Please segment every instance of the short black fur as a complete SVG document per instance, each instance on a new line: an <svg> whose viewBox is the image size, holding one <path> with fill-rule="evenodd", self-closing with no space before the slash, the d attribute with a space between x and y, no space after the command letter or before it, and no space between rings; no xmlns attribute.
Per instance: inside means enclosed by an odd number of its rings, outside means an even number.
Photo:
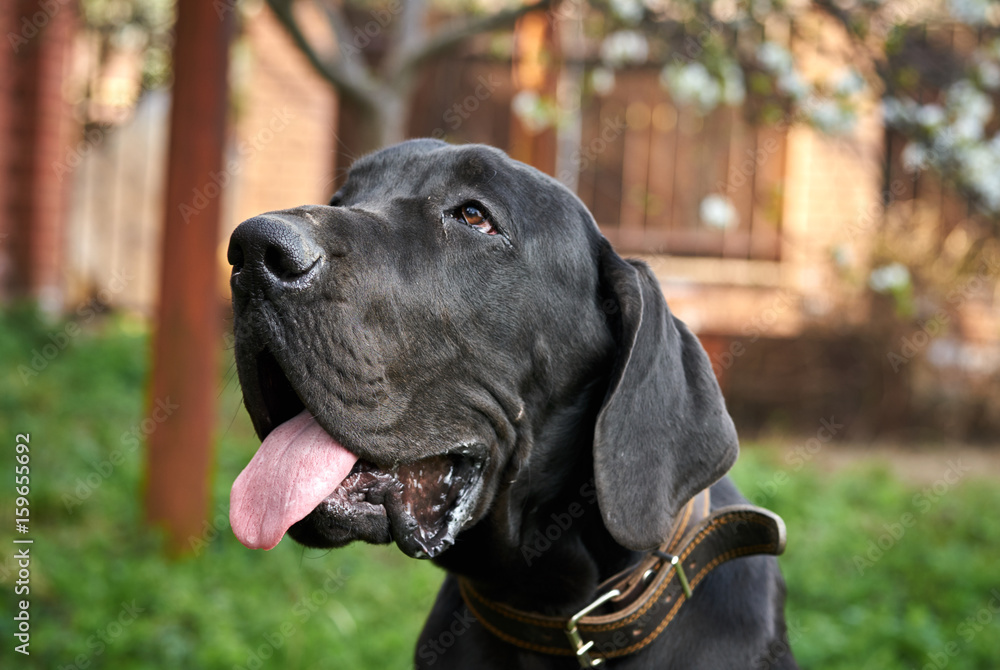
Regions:
<svg viewBox="0 0 1000 670"><path fill-rule="evenodd" d="M616 255L581 202L558 182L490 147L416 139L357 160L331 204L270 213L241 224L231 242L237 364L248 410L262 439L277 425L267 407L279 406L259 381L258 360L271 355L298 398L329 434L378 472L460 456L480 478L462 483L470 504L449 517L453 532L429 549L414 538L414 523L387 501L380 513L348 522L319 508L291 529L292 536L313 546L338 546L354 539L395 543L410 556L431 556L448 574L416 647L417 668L574 668L575 660L526 652L497 639L470 616L458 593L456 576L466 577L483 595L519 608L566 616L591 601L600 582L631 564L663 539L681 505L699 490L712 485L713 508L746 501L724 475L738 455L737 437L704 351L682 322L673 317L648 266ZM784 585L774 557L754 556L729 561L704 579L664 635L635 655L608 662L609 669L794 668L783 617ZM488 214L497 235L466 224L452 213L469 201Z"/></svg>

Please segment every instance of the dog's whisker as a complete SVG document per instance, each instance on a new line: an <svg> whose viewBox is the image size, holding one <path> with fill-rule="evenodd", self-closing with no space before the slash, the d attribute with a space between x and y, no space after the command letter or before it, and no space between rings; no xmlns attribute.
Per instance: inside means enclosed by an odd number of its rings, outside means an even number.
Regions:
<svg viewBox="0 0 1000 670"><path fill-rule="evenodd" d="M226 429L223 433L222 437L228 436L232 429L239 414L240 409L244 406L243 396L241 396L236 408L235 409L228 424Z"/></svg>

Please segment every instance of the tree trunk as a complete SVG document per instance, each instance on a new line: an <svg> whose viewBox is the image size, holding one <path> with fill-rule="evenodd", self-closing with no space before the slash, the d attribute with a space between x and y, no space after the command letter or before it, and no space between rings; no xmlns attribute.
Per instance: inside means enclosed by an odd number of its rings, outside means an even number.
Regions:
<svg viewBox="0 0 1000 670"><path fill-rule="evenodd" d="M406 85L395 90L388 87L380 89L372 102L360 101L342 95L339 99L334 190L338 189L345 182L347 170L356 159L368 153L402 141L409 136L409 111L412 95L412 86Z"/></svg>
<svg viewBox="0 0 1000 670"><path fill-rule="evenodd" d="M197 191L209 194L212 176L223 169L228 101L227 75L234 14L228 11L221 19L211 4L200 0L178 1L174 60L174 79L170 117L170 137L159 298L153 346L153 361L148 404L153 428L148 433L145 491L145 509L147 521L166 530L167 551L174 556L190 550L205 531L204 525L210 506L210 477L217 391L216 371L221 329L220 306L217 294L219 225L222 198L218 189L200 205L191 195Z"/></svg>

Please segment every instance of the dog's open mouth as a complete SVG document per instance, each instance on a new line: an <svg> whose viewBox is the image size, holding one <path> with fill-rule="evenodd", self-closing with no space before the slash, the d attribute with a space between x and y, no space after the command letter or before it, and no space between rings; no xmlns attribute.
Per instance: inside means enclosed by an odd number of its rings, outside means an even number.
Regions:
<svg viewBox="0 0 1000 670"><path fill-rule="evenodd" d="M404 552L415 557L435 557L454 543L455 537L469 518L482 485L482 462L468 449L460 447L414 461L381 466L357 456L330 436L309 412L271 354L265 351L256 358L258 387L247 393L247 407L264 442L234 484L231 493L230 519L235 536L247 547L270 549L288 532L294 539L311 547L339 547L356 539L383 544L394 540Z"/></svg>

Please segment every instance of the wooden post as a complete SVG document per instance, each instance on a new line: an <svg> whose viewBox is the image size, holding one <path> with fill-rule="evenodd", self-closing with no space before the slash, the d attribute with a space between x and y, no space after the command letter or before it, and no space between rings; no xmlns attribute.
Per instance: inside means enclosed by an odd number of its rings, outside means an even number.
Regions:
<svg viewBox="0 0 1000 670"><path fill-rule="evenodd" d="M62 309L64 231L70 180L65 180L53 167L65 160L69 150L70 110L63 93L77 20L75 2L60 2L47 9L29 0L7 0L0 11L0 36L4 37L0 51L0 176L0 297L23 296L34 298L45 312L57 315Z"/></svg>
<svg viewBox="0 0 1000 670"><path fill-rule="evenodd" d="M217 357L220 344L220 301L217 292L217 251L222 188L226 182L223 166L228 100L228 54L234 12L232 3L215 3L202 0L178 0L173 57L174 79L170 120L170 135L159 297L153 348L153 366L148 405L151 430L148 441L145 504L147 521L166 530L168 552L175 555L185 552L201 533L210 504L209 472L217 390Z"/></svg>
<svg viewBox="0 0 1000 670"><path fill-rule="evenodd" d="M545 63L546 50L553 51L555 35L549 17L546 12L536 11L524 15L519 19L515 28L515 60L512 73L515 91L533 91L540 95L554 99L556 91L556 72ZM550 175L554 175L556 164L556 131L551 127L538 131L528 128L512 113L508 152L511 157L526 163Z"/></svg>

